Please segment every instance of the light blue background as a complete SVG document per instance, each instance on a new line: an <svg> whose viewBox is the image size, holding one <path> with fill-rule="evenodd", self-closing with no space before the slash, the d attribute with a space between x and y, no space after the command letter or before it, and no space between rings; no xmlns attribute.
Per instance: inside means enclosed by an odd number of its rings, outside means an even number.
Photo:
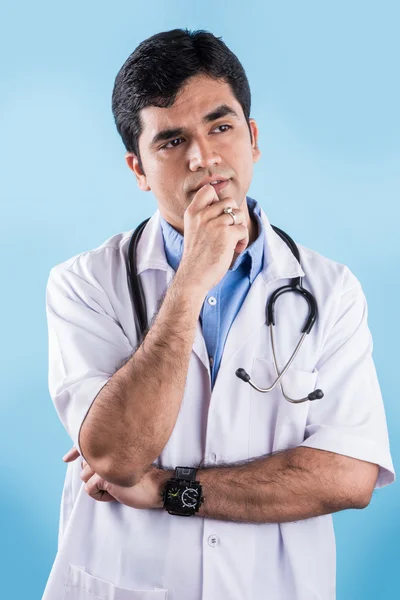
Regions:
<svg viewBox="0 0 400 600"><path fill-rule="evenodd" d="M399 262L400 170L399 3L391 1L281 2L154 2L2 2L0 10L1 88L0 100L1 290L2 340L1 443L1 597L16 599L40 599L56 553L60 499L66 467L61 458L72 444L56 414L47 388L47 326L45 316L45 287L51 267L77 253L91 249L115 233L131 229L157 209L154 196L138 191L133 174L125 166L123 145L115 129L110 107L113 82L118 69L140 41L157 32L178 27L205 28L220 36L238 56L247 71L253 96L251 115L259 122L261 156L248 194L258 200L273 223L287 230L297 241L333 259L347 264L361 281L369 303L369 322L375 342L374 356L383 392L395 467L399 457ZM334 515L337 544L337 600L393 599L398 596L397 573L399 554L398 483L376 492L368 509L347 511Z"/></svg>

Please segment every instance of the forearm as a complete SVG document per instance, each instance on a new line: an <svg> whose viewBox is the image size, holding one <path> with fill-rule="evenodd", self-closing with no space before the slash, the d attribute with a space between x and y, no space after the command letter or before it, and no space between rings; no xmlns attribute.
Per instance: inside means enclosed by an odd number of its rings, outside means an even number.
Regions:
<svg viewBox="0 0 400 600"><path fill-rule="evenodd" d="M204 298L199 290L186 286L178 271L169 288L159 311L143 342L125 365L116 372L98 394L87 415L80 432L80 445L87 462L108 481L122 485L134 484L145 470L161 452L168 440L175 425L183 396L189 362L199 314Z"/></svg>
<svg viewBox="0 0 400 600"><path fill-rule="evenodd" d="M350 508L362 508L361 493L355 487L345 457L328 452L301 447L279 452L272 455L234 466L198 469L196 479L203 485L203 495L205 499L197 514L198 516L238 522L275 523L301 520Z"/></svg>

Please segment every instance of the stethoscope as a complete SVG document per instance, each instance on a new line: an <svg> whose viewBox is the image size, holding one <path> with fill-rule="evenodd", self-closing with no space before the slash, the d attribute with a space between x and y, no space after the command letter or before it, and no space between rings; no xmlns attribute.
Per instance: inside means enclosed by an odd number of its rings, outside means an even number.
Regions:
<svg viewBox="0 0 400 600"><path fill-rule="evenodd" d="M296 357L304 341L306 335L309 334L317 318L317 304L313 295L307 290L302 287L302 277L291 278L290 284L278 288L269 299L266 306L266 321L269 328L275 368L278 376L270 387L264 389L256 386L244 368L238 368L235 373L238 378L248 383L256 390L263 393L271 392L279 382L284 398L291 403L299 403L320 399L324 396L322 390L316 389L303 398L299 399L293 399L286 394L283 388L281 380ZM308 316L302 331L302 335L290 358L280 373L277 363L273 330L275 324L274 311L276 300L286 292L294 292L299 294L307 300L309 311ZM142 286L137 273L137 246L142 233L150 218L141 223L133 233L129 244L127 265L128 275L128 284L131 290L135 321L139 340L143 339L147 328L147 314L145 298ZM273 229L288 246L301 266L299 250L291 237L281 229L272 225Z"/></svg>

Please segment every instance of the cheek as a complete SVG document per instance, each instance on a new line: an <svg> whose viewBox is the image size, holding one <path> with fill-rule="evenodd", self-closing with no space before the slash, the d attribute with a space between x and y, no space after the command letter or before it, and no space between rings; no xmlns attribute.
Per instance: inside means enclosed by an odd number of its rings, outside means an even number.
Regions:
<svg viewBox="0 0 400 600"><path fill-rule="evenodd" d="M251 148L249 149L247 148L240 150L235 149L232 158L232 165L238 175L242 181L240 183L245 183L246 178L251 178L253 171L253 158Z"/></svg>
<svg viewBox="0 0 400 600"><path fill-rule="evenodd" d="M172 184L173 179L173 175L169 166L161 161L158 161L149 168L147 169L146 173L147 177L147 181L153 191L157 193L162 193L163 190L167 190Z"/></svg>
<svg viewBox="0 0 400 600"><path fill-rule="evenodd" d="M165 204L174 204L178 205L182 204L182 198L185 194L184 189L184 177L182 173L178 173L168 165L168 169L165 164L163 167L148 175L148 182L156 198L165 201Z"/></svg>
<svg viewBox="0 0 400 600"><path fill-rule="evenodd" d="M236 167L239 170L245 169L253 162L252 155L252 148L247 132L243 132L234 140L230 140L229 143L224 143L223 150L226 157L232 161L234 168Z"/></svg>

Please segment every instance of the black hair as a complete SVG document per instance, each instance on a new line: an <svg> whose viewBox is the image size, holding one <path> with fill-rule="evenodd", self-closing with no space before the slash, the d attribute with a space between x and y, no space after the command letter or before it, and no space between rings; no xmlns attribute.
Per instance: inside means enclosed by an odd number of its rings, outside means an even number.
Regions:
<svg viewBox="0 0 400 600"><path fill-rule="evenodd" d="M204 74L212 78L225 80L230 86L233 94L241 106L249 128L251 140L252 136L249 122L251 99L249 83L244 69L237 57L220 38L204 30L176 29L158 33L141 42L125 62L116 76L112 97L112 110L117 128L127 151L132 152L138 157L139 165L143 171L139 150L138 141L144 127L140 117L140 111L148 106L168 108L173 105L178 94L187 79L195 75Z"/></svg>

